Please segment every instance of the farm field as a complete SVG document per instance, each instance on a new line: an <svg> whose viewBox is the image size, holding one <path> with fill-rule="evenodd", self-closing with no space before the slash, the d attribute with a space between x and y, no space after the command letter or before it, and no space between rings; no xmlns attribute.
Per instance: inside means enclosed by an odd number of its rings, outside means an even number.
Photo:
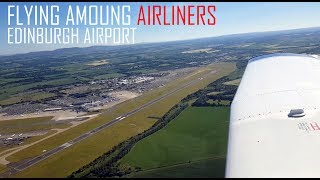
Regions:
<svg viewBox="0 0 320 180"><path fill-rule="evenodd" d="M56 95L52 93L33 93L35 94L20 95L14 96L8 99L0 101L0 105L8 105L23 102L31 101L35 101L44 99L48 98L53 97Z"/></svg>
<svg viewBox="0 0 320 180"><path fill-rule="evenodd" d="M131 151L120 161L120 165L135 167L140 167L142 172L135 173L134 177L155 177L165 171L166 166L170 170L162 175L165 176L183 177L180 171L184 168L183 173L187 169L194 169L194 171L198 171L198 177L214 177L216 171L217 176L224 174L224 164L220 159L224 159L226 153L227 147L228 123L229 119L229 107L189 107L176 118L172 121L164 128L137 143ZM202 168L195 168L198 164L202 164ZM214 167L216 169L206 169Z"/></svg>
<svg viewBox="0 0 320 180"><path fill-rule="evenodd" d="M185 163L177 164L179 165L166 166L162 168L157 168L148 170L144 170L139 172L130 174L125 177L134 178L188 178L220 178L224 177L225 167L226 160L225 157L217 157L219 158L214 158L196 161L192 162L192 161Z"/></svg>

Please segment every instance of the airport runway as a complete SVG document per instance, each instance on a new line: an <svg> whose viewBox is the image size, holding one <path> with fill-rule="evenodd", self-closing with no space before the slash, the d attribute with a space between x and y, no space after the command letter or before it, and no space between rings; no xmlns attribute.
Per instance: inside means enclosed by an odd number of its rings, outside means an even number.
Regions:
<svg viewBox="0 0 320 180"><path fill-rule="evenodd" d="M107 123L100 126L84 134L83 134L76 138L59 146L31 159L21 163L17 163L16 165L11 165L9 166L10 170L3 174L5 176L9 176L16 173L16 172L21 171L57 153L93 135L104 129L109 127L114 124L132 115L153 104L158 102L171 95L201 80L204 78L217 72L218 71L211 71L211 72L207 74L201 78L198 78L170 92L143 105L138 108L120 116L112 120Z"/></svg>

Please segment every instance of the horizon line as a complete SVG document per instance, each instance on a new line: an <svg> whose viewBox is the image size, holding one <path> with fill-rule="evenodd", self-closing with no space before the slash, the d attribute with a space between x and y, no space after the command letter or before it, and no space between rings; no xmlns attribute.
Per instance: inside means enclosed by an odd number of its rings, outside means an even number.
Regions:
<svg viewBox="0 0 320 180"><path fill-rule="evenodd" d="M51 50L47 50L33 51L20 53L10 54L0 54L0 58L2 56L7 56L20 55L32 53L43 52L48 52L55 51L61 49L83 48L88 48L93 47L104 46L108 47L113 46L129 46L145 44L150 44L165 43L169 43L183 41L188 41L204 39L211 38L215 38L227 36L240 35L250 34L259 33L277 32L295 30L300 30L307 29L320 28L320 26L313 26L311 27L296 28L290 29L273 30L269 31L257 31L249 32L233 33L221 35L214 36L210 36L193 38L184 39L176 40L153 41L149 42L141 42L132 44L128 44L110 45L103 45L96 44L98 45L84 46L80 46L66 47L64 48L62 47Z"/></svg>

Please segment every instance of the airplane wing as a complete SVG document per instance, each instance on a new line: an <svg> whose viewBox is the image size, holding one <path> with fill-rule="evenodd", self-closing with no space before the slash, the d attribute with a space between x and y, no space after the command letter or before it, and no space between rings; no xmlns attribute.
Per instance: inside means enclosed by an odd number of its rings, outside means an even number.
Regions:
<svg viewBox="0 0 320 180"><path fill-rule="evenodd" d="M249 61L231 106L226 172L226 177L320 177L320 59L309 55L287 54L274 54L255 58Z"/></svg>

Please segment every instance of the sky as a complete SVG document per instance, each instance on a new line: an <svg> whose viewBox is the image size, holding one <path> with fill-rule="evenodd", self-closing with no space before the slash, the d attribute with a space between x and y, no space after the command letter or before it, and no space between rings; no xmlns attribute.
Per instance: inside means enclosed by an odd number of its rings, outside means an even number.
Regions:
<svg viewBox="0 0 320 180"><path fill-rule="evenodd" d="M180 2L170 3L163 3L159 2L153 3L140 3L136 2L132 3L92 3L88 2L76 3L33 3L18 2L12 3L6 2L0 2L0 16L3 20L0 21L0 55L5 55L38 51L59 49L60 48L93 46L81 43L77 44L69 44L65 45L61 44L14 44L8 45L8 5L19 5L19 9L20 21L25 22L27 19L22 6L26 5L29 7L32 5L60 5L60 16L66 16L67 12L67 7L70 5L74 6L79 5L80 7L92 5L115 6L130 5L131 9L130 13L131 17L131 27L137 28L135 32L135 43L161 42L166 41L171 41L200 38L242 33L272 31L313 27L320 27L320 3L300 2L281 3L271 2L238 2L210 2L184 3ZM195 26L138 26L136 23L140 5L146 6L151 5L158 5L170 7L173 5L177 6L188 5L216 5L216 11L214 14L216 18L216 26L210 26L205 25ZM14 17L10 19L13 23L9 26L15 28ZM77 27L83 32L86 26L82 25ZM62 22L59 27L64 27ZM110 27L117 27L115 26L107 26Z"/></svg>

